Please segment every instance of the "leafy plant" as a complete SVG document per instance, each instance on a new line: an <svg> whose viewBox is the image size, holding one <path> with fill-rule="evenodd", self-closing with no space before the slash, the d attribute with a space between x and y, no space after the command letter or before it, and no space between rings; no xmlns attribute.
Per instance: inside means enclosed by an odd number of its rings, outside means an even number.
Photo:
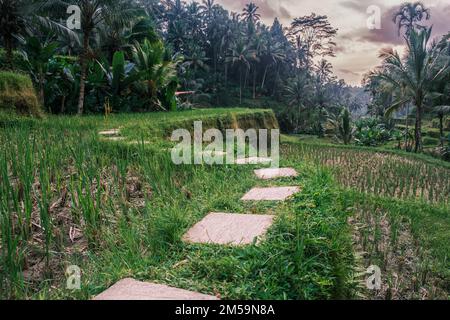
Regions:
<svg viewBox="0 0 450 320"><path fill-rule="evenodd" d="M50 59L55 55L57 48L58 44L54 42L41 42L41 40L36 37L28 37L25 43L24 48L21 52L23 56L34 83L36 83L39 89L39 97L42 105L45 106L45 86L47 79L48 70L49 64Z"/></svg>
<svg viewBox="0 0 450 320"><path fill-rule="evenodd" d="M391 137L390 131L386 129L384 124L379 122L378 118L365 118L359 120L355 122L355 142L360 145L369 146L376 146L385 142L389 141Z"/></svg>
<svg viewBox="0 0 450 320"><path fill-rule="evenodd" d="M136 66L137 77L140 81L140 86L136 88L145 95L147 102L147 110L170 110L174 108L174 96L177 85L177 78L176 67L180 60L173 61L168 52L161 41L151 42L147 39L141 44L136 42L133 48L133 60Z"/></svg>
<svg viewBox="0 0 450 320"><path fill-rule="evenodd" d="M347 145L351 142L353 135L353 130L352 125L351 114L349 110L344 107L338 116L330 115L328 117L328 122L330 123L334 130L337 138Z"/></svg>

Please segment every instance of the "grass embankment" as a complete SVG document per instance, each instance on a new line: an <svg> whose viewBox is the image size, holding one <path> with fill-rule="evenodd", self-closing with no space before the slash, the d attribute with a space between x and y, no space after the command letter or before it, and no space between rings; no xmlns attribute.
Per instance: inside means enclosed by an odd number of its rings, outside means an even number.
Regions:
<svg viewBox="0 0 450 320"><path fill-rule="evenodd" d="M273 126L271 111L233 109L234 117L228 110L205 110L182 113L111 117L106 121L100 117L74 118L51 118L23 126L3 128L0 135L2 150L0 158L1 178L1 241L0 294L2 298L90 298L123 277L133 277L211 294L220 294L222 298L241 298L308 299L353 297L353 260L349 227L346 222L348 213L337 199L339 195L330 173L283 157L281 165L293 165L300 173L298 178L274 182L260 182L252 173L253 166L174 166L168 153L143 144L113 143L101 140L97 131L120 126L126 139L135 139L148 132L154 143L163 143L168 121L182 120L190 123L208 113L212 122L249 123L253 126L262 114L261 126ZM274 214L278 217L263 244L237 248L209 245L191 245L181 242L181 235L210 211ZM290 201L274 204L244 203L239 200L251 187L268 184L301 185L304 191ZM79 265L82 271L82 289L78 291L67 290L64 272L69 265Z"/></svg>
<svg viewBox="0 0 450 320"><path fill-rule="evenodd" d="M42 113L40 109L40 105L34 88L31 80L28 75L6 71L0 71L0 124L8 118L14 118L19 115L34 116L41 116Z"/></svg>

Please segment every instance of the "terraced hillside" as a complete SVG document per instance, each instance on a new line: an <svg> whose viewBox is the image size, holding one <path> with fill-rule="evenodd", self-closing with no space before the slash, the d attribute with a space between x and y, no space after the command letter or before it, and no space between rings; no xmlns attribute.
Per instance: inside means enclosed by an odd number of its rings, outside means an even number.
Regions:
<svg viewBox="0 0 450 320"><path fill-rule="evenodd" d="M411 159L398 155L372 153L364 149L345 149L306 145L293 138L282 140L280 167L293 169L297 173L273 179L261 179L253 170L267 167L265 163L242 165L174 165L166 149L173 145L167 138L175 127L191 128L194 120L204 120L206 127L277 128L272 111L240 109L215 109L174 113L76 118L55 118L4 125L1 129L0 178L0 235L1 239L0 294L1 298L48 298L91 299L122 279L129 278L197 292L224 299L431 298L441 298L449 295L449 221L445 179L450 171L433 160ZM237 246L186 241L185 234L211 213L228 213L271 218L271 223L260 240ZM242 198L253 188L295 187L293 195L281 201L248 201ZM372 264L378 265L382 270L383 287L376 292L365 289L366 275L360 273ZM80 290L67 289L67 267L77 265L82 271ZM419 167L421 182L411 173Z"/></svg>

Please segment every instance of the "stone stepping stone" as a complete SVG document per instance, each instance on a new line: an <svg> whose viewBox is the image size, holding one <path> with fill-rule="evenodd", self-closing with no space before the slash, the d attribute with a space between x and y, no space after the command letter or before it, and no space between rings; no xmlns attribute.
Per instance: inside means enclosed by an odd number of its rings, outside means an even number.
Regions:
<svg viewBox="0 0 450 320"><path fill-rule="evenodd" d="M100 130L99 135L106 136L116 136L120 134L120 130L118 129L111 129L109 130L101 131Z"/></svg>
<svg viewBox="0 0 450 320"><path fill-rule="evenodd" d="M107 136L109 137L105 137L104 140L111 141L122 141L126 139L124 137L116 136Z"/></svg>
<svg viewBox="0 0 450 320"><path fill-rule="evenodd" d="M273 160L271 158L259 157L250 157L248 158L243 158L237 159L235 163L239 165L250 164L260 164L269 163Z"/></svg>
<svg viewBox="0 0 450 320"><path fill-rule="evenodd" d="M153 142L149 141L132 141L128 142L128 144L133 145L141 145L143 143L145 145L151 144Z"/></svg>
<svg viewBox="0 0 450 320"><path fill-rule="evenodd" d="M240 200L247 201L280 201L285 200L296 193L300 191L300 187L296 186L292 186L288 187L280 187L258 188L253 188L246 194Z"/></svg>
<svg viewBox="0 0 450 320"><path fill-rule="evenodd" d="M226 156L227 154L227 152L221 151L203 151L202 153L203 157L208 156L216 157L217 156Z"/></svg>
<svg viewBox="0 0 450 320"><path fill-rule="evenodd" d="M275 216L269 215L239 214L230 213L210 213L204 218L190 229L183 237L183 241L191 243L222 244L220 245L240 245L251 244L256 238L258 242L272 224Z"/></svg>
<svg viewBox="0 0 450 320"><path fill-rule="evenodd" d="M203 294L182 289L175 288L164 285L147 282L142 282L129 278L121 280L105 291L96 296L93 300L219 300L217 297Z"/></svg>
<svg viewBox="0 0 450 320"><path fill-rule="evenodd" d="M283 177L295 177L298 175L295 169L291 168L266 168L268 169L264 169L254 170L254 172L258 178L266 180L271 179Z"/></svg>

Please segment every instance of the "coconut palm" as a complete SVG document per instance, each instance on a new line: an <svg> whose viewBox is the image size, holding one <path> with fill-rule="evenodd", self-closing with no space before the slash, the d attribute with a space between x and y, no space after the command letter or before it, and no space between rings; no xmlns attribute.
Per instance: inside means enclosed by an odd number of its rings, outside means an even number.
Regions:
<svg viewBox="0 0 450 320"><path fill-rule="evenodd" d="M440 143L440 146L443 147L445 139L443 127L444 127L443 122L446 115L450 114L450 106L448 105L441 105L433 108L433 113L436 114L439 120Z"/></svg>
<svg viewBox="0 0 450 320"><path fill-rule="evenodd" d="M21 0L0 0L0 37L6 50L6 55L8 63L11 67L13 62L12 57L12 53L15 48L18 40L32 35L32 30L35 29L36 25L47 24L50 22L46 19L37 15L43 9L50 5L51 1Z"/></svg>
<svg viewBox="0 0 450 320"><path fill-rule="evenodd" d="M295 113L296 123L296 130L300 129L300 124L301 114L303 110L308 110L307 106L310 105L311 97L311 85L306 74L303 73L298 75L296 78L289 81L285 88L285 95L289 106L293 108L297 108Z"/></svg>
<svg viewBox="0 0 450 320"><path fill-rule="evenodd" d="M353 133L352 126L351 114L347 107L343 107L338 115L332 114L327 114L327 120L333 129L335 133L337 138L342 141L347 146L351 141Z"/></svg>
<svg viewBox="0 0 450 320"><path fill-rule="evenodd" d="M262 76L261 90L263 90L265 85L268 69L276 65L285 61L286 55L282 47L281 43L275 42L276 43L268 42L264 48L261 60L265 65L263 77Z"/></svg>
<svg viewBox="0 0 450 320"><path fill-rule="evenodd" d="M91 39L101 24L112 21L117 25L125 25L133 16L134 10L124 2L120 0L72 0L68 1L59 1L60 5L68 6L69 5L76 5L80 8L81 18L81 29L80 31L82 39L82 51L79 56L81 69L80 74L80 86L78 106L78 114L81 115L84 111L84 103L86 80L88 64L93 55L90 44Z"/></svg>
<svg viewBox="0 0 450 320"><path fill-rule="evenodd" d="M384 59L384 71L378 71L374 73L373 77L378 78L399 88L404 86L405 90L404 95L392 104L391 109L409 102L412 102L416 108L415 139L415 152L421 151L422 147L422 137L421 130L424 107L424 102L433 97L434 93L432 89L434 84L444 78L449 73L449 62L447 61L443 66L439 65L442 51L428 48L432 28L426 28L417 30L412 29L407 42L407 50L405 59L402 59L399 54L391 49L381 51L380 57Z"/></svg>
<svg viewBox="0 0 450 320"><path fill-rule="evenodd" d="M406 36L408 36L413 28L419 28L423 27L418 24L424 17L427 21L430 17L430 10L426 8L422 2L417 2L413 3L405 3L394 13L393 18L393 22L397 24L399 37L402 29L405 29Z"/></svg>
<svg viewBox="0 0 450 320"><path fill-rule="evenodd" d="M36 37L28 37L25 43L24 48L21 52L27 65L29 71L33 78L34 82L38 84L40 101L43 106L45 106L45 101L44 86L46 81L48 68L50 59L55 55L57 48L58 44L53 42L46 41L42 42Z"/></svg>
<svg viewBox="0 0 450 320"><path fill-rule="evenodd" d="M240 104L242 104L243 81L246 82L246 78L249 71L251 67L251 61L256 59L256 52L249 48L242 40L238 42L231 48L230 53L226 58L226 63L238 66L239 72L240 93L239 94L240 100ZM246 71L245 75L245 79L243 79L243 72Z"/></svg>
<svg viewBox="0 0 450 320"><path fill-rule="evenodd" d="M215 2L215 0L202 0L202 4L200 7L200 8L203 13L207 18L208 22L210 22L212 18L214 10Z"/></svg>
<svg viewBox="0 0 450 320"><path fill-rule="evenodd" d="M137 76L142 82L143 90L148 100L149 109L159 109L166 110L170 108L170 106L166 106L162 103L160 98L168 88L174 88L174 85L177 81L176 67L179 61L173 61L168 57L169 55L162 42L161 41L151 42L148 40L144 40L143 44L135 43L133 50L133 61L136 65Z"/></svg>
<svg viewBox="0 0 450 320"><path fill-rule="evenodd" d="M261 16L261 15L257 13L257 12L259 8L255 3L251 2L248 5L247 3L245 7L243 10L242 18L248 23L253 25L260 20Z"/></svg>

